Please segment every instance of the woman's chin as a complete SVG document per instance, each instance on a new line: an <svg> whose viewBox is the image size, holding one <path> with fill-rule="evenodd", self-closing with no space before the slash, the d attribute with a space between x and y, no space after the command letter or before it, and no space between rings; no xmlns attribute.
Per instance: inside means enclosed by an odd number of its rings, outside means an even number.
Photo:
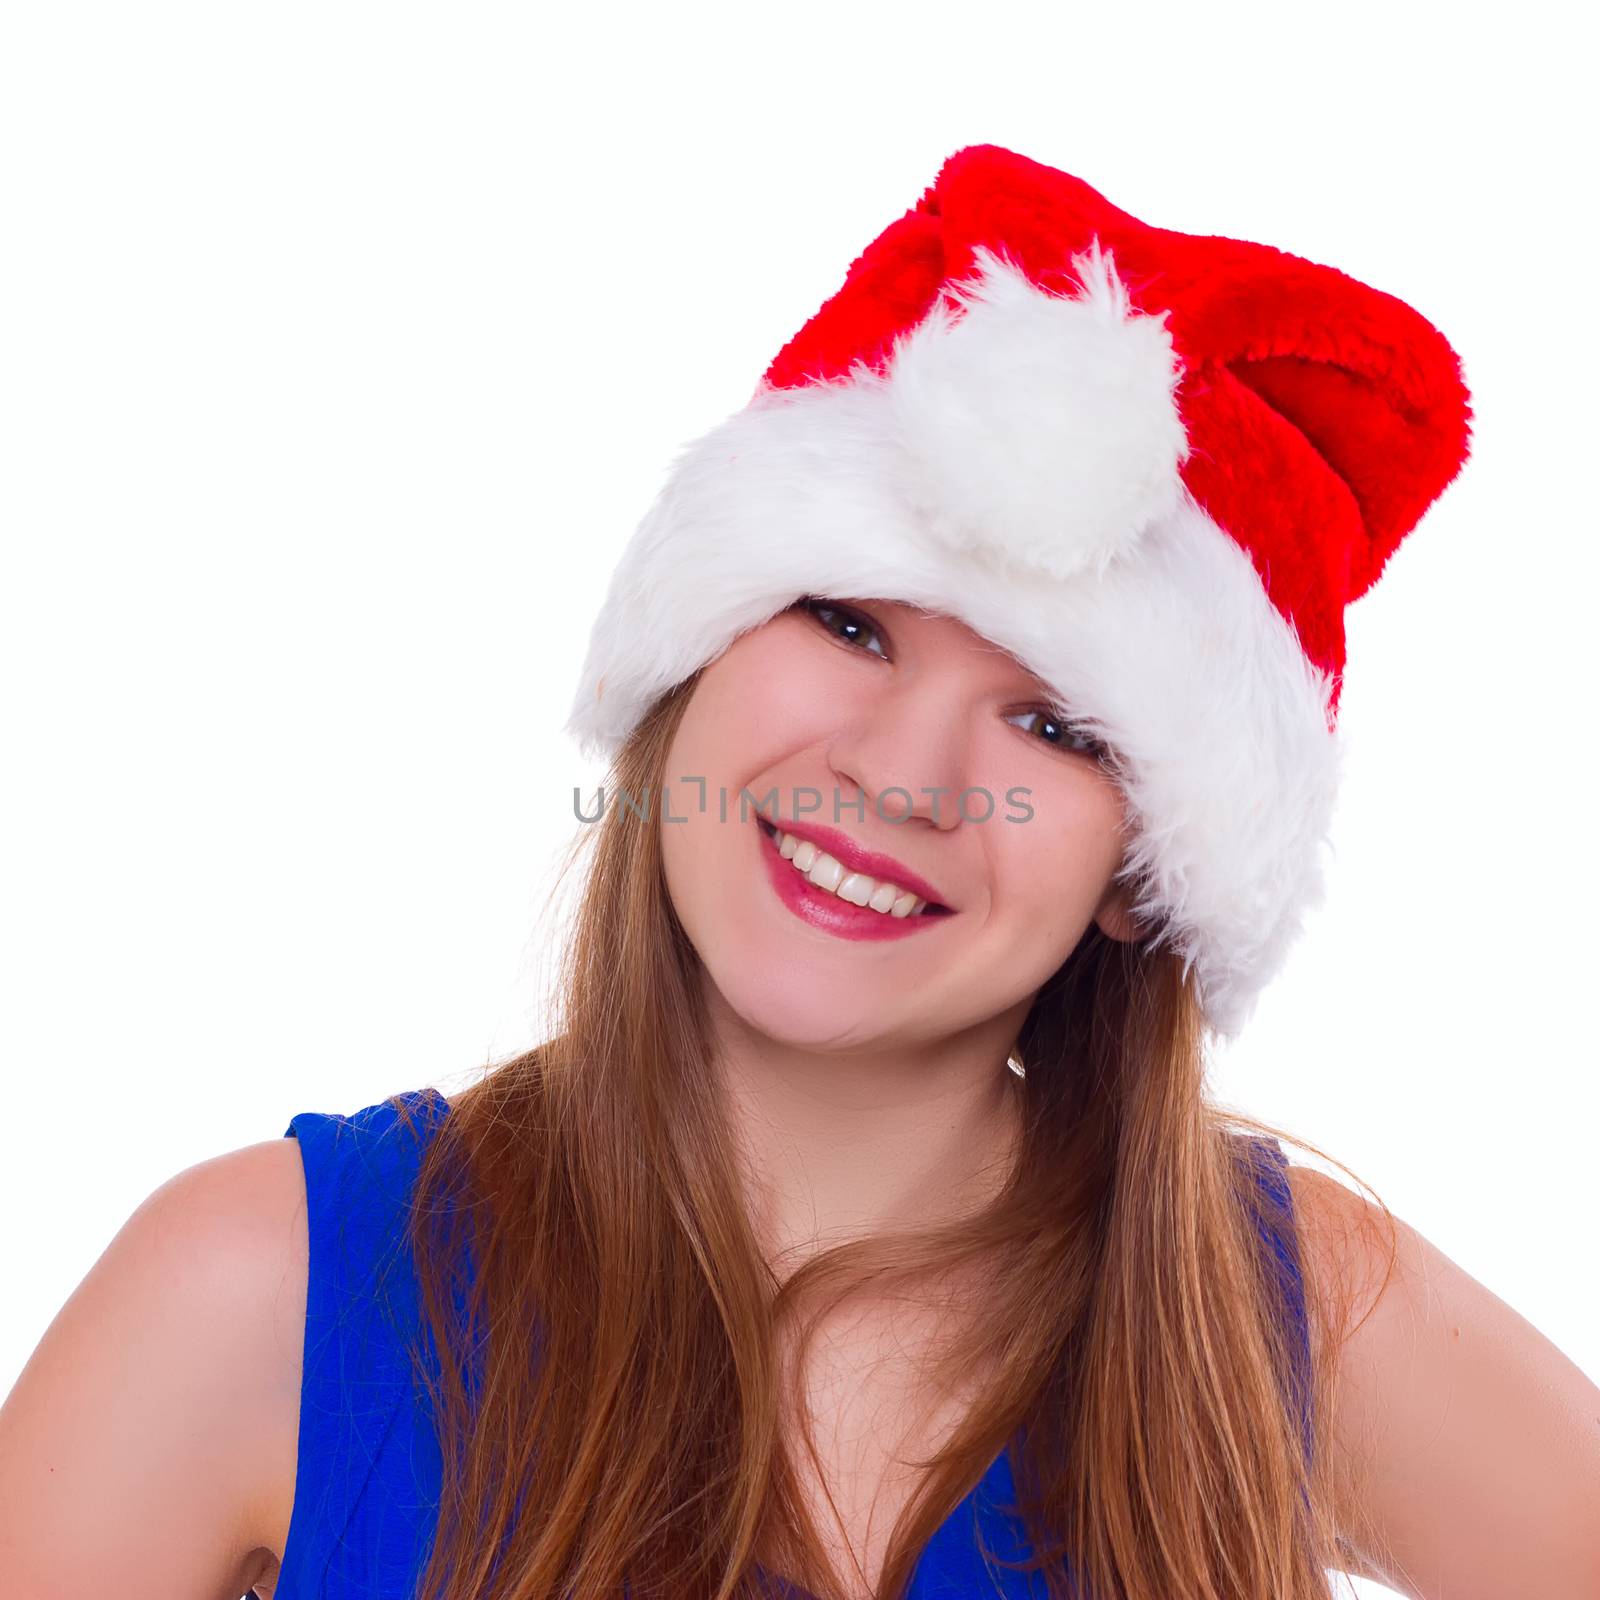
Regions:
<svg viewBox="0 0 1600 1600"><path fill-rule="evenodd" d="M884 1033L899 1008L897 995L887 994L878 982L855 982L834 972L819 971L810 977L795 961L754 964L742 958L737 970L712 975L723 1001L752 1032L788 1048L834 1051Z"/></svg>

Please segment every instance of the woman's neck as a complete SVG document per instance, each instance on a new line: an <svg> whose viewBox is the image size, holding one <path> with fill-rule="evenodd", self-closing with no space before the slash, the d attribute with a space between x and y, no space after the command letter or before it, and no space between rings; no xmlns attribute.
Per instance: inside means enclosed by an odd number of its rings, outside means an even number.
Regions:
<svg viewBox="0 0 1600 1600"><path fill-rule="evenodd" d="M999 1191L1014 1164L1021 1133L1021 1082L1005 1062L1009 1034L926 1052L807 1050L752 1037L741 1026L718 1030L720 1074L758 1238L769 1259L794 1266L816 1251L879 1231L949 1221L978 1209Z"/></svg>

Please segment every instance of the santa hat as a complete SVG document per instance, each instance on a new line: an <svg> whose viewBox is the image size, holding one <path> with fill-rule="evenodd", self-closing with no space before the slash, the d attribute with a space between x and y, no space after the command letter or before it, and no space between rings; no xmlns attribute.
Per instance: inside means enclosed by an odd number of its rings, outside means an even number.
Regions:
<svg viewBox="0 0 1600 1600"><path fill-rule="evenodd" d="M1322 857L1342 765L1336 715L1345 659L1344 608L1371 587L1394 551L1468 455L1470 409L1457 355L1431 323L1397 298L1269 245L1155 228L1118 209L1080 179L990 144L954 153L921 199L865 249L839 289L779 352L746 407L680 452L666 484L625 550L596 623L567 729L586 756L610 757L658 697L803 595L890 598L952 615L1008 651L1060 695L1076 726L1109 746L1135 827L1122 870L1136 909L1193 970L1209 1026L1236 1034L1324 892Z"/></svg>

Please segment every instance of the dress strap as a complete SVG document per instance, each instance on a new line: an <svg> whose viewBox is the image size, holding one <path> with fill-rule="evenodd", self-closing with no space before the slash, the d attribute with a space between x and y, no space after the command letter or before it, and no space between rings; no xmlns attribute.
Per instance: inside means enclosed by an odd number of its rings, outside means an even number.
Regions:
<svg viewBox="0 0 1600 1600"><path fill-rule="evenodd" d="M304 1600L355 1592L353 1584L373 1584L372 1593L386 1593L385 1578L409 1576L415 1562L416 1518L374 1517L369 1482L384 1475L411 1430L415 1382L407 1342L418 1325L418 1286L406 1243L407 1212L424 1145L450 1108L444 1097L432 1087L393 1097L406 1105L417 1125L409 1128L391 1100L348 1114L298 1113L284 1133L298 1140L306 1181L309 1264L296 1480L291 1522L276 1592L281 1600Z"/></svg>
<svg viewBox="0 0 1600 1600"><path fill-rule="evenodd" d="M1259 1236L1270 1251L1278 1309L1289 1334L1291 1365L1288 1395L1301 1422L1302 1436L1308 1455L1312 1442L1310 1338L1302 1260L1296 1225L1292 1190L1288 1176L1289 1163L1279 1139L1257 1135L1247 1140L1259 1192L1255 1212Z"/></svg>

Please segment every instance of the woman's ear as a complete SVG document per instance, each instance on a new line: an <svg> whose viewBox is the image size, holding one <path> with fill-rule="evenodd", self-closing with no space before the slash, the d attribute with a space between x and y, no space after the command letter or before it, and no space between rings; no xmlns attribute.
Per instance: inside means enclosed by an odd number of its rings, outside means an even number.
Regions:
<svg viewBox="0 0 1600 1600"><path fill-rule="evenodd" d="M1141 933L1131 908L1131 885L1125 880L1114 879L1096 910L1095 921L1108 937L1119 942L1133 942Z"/></svg>

